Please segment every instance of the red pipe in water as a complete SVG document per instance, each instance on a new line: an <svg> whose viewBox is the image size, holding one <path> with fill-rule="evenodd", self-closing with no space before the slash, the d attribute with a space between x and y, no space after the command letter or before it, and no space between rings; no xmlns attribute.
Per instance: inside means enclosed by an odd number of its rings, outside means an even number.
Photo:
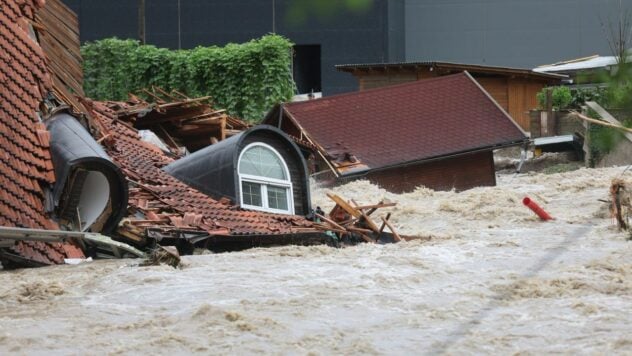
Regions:
<svg viewBox="0 0 632 356"><path fill-rule="evenodd" d="M523 200L523 204L529 208L534 212L543 220L552 220L553 218L536 203L529 198L530 197L525 197Z"/></svg>

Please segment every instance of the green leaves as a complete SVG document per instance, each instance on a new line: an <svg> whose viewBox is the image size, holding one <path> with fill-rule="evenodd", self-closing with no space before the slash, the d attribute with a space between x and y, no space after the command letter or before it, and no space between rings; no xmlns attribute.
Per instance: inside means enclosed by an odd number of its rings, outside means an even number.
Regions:
<svg viewBox="0 0 632 356"><path fill-rule="evenodd" d="M570 89L565 86L559 86L552 88L552 105L555 110L559 110L566 109L570 105L573 100ZM537 99L539 104L542 108L546 108L546 98L547 96L546 91L551 88L543 88L537 95Z"/></svg>
<svg viewBox="0 0 632 356"><path fill-rule="evenodd" d="M290 100L296 88L291 75L291 51L292 43L283 37L276 35L267 35L259 39L242 44L229 44L222 48L216 46L174 51L149 45L140 45L138 41L112 38L94 42L88 42L82 46L82 55L84 59L84 89L87 95L98 100L125 100L130 92L138 93L140 89L155 85L167 90L175 89L192 97L211 95L216 106L227 109L230 114L238 116L252 122L260 120L271 107L280 102Z"/></svg>

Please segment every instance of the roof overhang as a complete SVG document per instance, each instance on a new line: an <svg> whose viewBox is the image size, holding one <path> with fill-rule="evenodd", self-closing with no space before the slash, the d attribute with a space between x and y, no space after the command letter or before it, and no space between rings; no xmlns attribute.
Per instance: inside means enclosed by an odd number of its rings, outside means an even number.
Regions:
<svg viewBox="0 0 632 356"><path fill-rule="evenodd" d="M419 62L376 63L358 64L344 64L334 66L338 71L352 73L374 71L416 71L424 69L440 69L455 72L467 71L474 74L489 74L512 77L522 77L550 81L560 81L567 78L567 75L548 73L542 73L534 71L530 69L506 67L490 66L447 62L427 61Z"/></svg>
<svg viewBox="0 0 632 356"><path fill-rule="evenodd" d="M497 145L481 147L476 149L442 155L414 160L391 165L376 168L372 168L349 170L340 174L341 177L350 178L364 176L370 173L411 166L429 163L442 160L454 158L477 153L511 147L525 145L530 141L526 136L523 140L503 143Z"/></svg>

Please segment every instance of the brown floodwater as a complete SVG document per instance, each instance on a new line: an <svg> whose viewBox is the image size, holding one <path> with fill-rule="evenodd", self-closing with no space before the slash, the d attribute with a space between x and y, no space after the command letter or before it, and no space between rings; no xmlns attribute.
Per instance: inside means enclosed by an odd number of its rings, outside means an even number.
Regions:
<svg viewBox="0 0 632 356"><path fill-rule="evenodd" d="M497 187L479 188L460 193L434 191L422 188L408 194L393 195L367 182L354 182L332 190L359 203L374 203L384 198L400 204L379 213L392 212L392 221L402 234L429 237L431 241L419 240L390 245L363 245L340 249L323 246L306 247L288 246L231 253L185 256L180 270L164 266L139 268L137 260L98 261L76 265L0 272L0 354L343 354L512 354L517 353L630 354L632 349L632 246L625 233L617 230L602 199L606 199L611 179L621 174L623 167L545 175L501 176ZM557 219L551 222L540 222L520 201L527 194ZM315 186L312 199L326 211L332 206L324 194L327 190ZM632 182L631 172L623 177Z"/></svg>

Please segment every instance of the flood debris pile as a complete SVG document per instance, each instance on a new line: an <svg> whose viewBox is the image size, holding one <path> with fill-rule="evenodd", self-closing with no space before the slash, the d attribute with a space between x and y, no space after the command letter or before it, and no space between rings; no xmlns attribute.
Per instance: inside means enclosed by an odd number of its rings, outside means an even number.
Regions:
<svg viewBox="0 0 632 356"><path fill-rule="evenodd" d="M355 243L359 241L370 243L389 243L402 241L402 236L400 236L395 228L389 221L391 213L381 217L379 225L374 222L371 217L379 208L395 207L396 203L380 201L379 203L371 205L360 205L353 200L347 201L338 195L331 193L327 193L327 196L336 204L326 217L319 207L315 213L315 217L326 225L327 230L335 233L339 242L346 243ZM387 233L386 228L391 231Z"/></svg>
<svg viewBox="0 0 632 356"><path fill-rule="evenodd" d="M172 152L181 154L183 146L187 151L192 152L213 144L246 130L250 125L238 118L227 115L226 110L212 108L211 97L191 98L177 91L167 92L157 87L145 89L139 94L149 98L147 102L136 95L129 95L129 100L119 105L113 101L108 104L118 119L129 123L135 128L141 130L150 130L159 137Z"/></svg>
<svg viewBox="0 0 632 356"><path fill-rule="evenodd" d="M99 135L108 154L121 168L129 183L129 200L127 217L120 223L117 232L129 242L138 245L146 245L154 242L162 244L174 244L186 251L192 251L194 246L209 247L214 246L220 249L238 245L246 247L257 246L266 242L272 243L289 235L308 234L321 235L319 230L313 227L311 222L303 217L294 215L272 214L254 211L246 211L229 202L215 200L168 174L162 168L175 160L153 144L141 140L137 131L127 123L118 119L118 113L129 108L126 103L100 102L85 102L92 107L92 115L102 131Z"/></svg>

